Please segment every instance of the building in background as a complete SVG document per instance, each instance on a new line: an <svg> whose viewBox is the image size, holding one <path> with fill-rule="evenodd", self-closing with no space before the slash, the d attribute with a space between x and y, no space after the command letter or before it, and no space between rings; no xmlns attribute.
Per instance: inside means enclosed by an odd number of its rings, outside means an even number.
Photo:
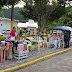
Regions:
<svg viewBox="0 0 72 72"><path fill-rule="evenodd" d="M3 17L0 17L0 32L3 33L5 31L9 31L10 33L11 27L11 19ZM18 25L19 20L14 20L14 27L18 28L17 27L17 23Z"/></svg>

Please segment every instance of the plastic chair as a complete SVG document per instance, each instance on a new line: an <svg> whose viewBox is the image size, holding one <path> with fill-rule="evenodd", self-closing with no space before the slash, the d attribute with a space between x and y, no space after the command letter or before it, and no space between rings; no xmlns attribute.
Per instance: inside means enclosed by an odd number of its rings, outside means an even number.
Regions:
<svg viewBox="0 0 72 72"><path fill-rule="evenodd" d="M31 46L32 46L31 42L27 42L27 53L29 50L28 51L30 45Z"/></svg>
<svg viewBox="0 0 72 72"><path fill-rule="evenodd" d="M48 48L48 43L50 42L47 42L47 37L42 37L44 38L44 41L47 45Z"/></svg>

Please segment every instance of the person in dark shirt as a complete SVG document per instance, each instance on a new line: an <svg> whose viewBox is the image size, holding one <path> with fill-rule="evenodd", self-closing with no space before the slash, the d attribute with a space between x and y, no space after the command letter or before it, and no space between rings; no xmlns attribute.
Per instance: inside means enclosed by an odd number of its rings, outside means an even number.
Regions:
<svg viewBox="0 0 72 72"><path fill-rule="evenodd" d="M65 31L64 34L64 41L65 45L64 43L64 48L65 48L69 47L70 37L70 31Z"/></svg>
<svg viewBox="0 0 72 72"><path fill-rule="evenodd" d="M26 34L28 32L27 28L26 30Z"/></svg>

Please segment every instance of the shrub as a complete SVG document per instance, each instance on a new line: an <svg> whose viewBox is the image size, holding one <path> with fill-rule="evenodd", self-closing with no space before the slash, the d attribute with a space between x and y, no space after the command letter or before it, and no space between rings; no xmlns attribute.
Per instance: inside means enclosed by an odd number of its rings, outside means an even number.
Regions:
<svg viewBox="0 0 72 72"><path fill-rule="evenodd" d="M0 37L0 44L1 42L2 41L3 41L7 38L3 37Z"/></svg>

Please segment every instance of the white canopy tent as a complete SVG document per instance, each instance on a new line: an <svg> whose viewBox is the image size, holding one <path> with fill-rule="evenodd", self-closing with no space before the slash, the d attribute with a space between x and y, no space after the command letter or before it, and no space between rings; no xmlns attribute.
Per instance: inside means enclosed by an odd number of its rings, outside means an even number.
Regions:
<svg viewBox="0 0 72 72"><path fill-rule="evenodd" d="M27 29L28 28L38 28L38 27L37 23L31 24L28 22L26 22Z"/></svg>
<svg viewBox="0 0 72 72"><path fill-rule="evenodd" d="M27 28L26 23L18 23L17 27L22 27Z"/></svg>
<svg viewBox="0 0 72 72"><path fill-rule="evenodd" d="M18 26L19 27L30 28L38 28L38 24L32 20L30 18L29 22L23 23L18 23L17 27Z"/></svg>

